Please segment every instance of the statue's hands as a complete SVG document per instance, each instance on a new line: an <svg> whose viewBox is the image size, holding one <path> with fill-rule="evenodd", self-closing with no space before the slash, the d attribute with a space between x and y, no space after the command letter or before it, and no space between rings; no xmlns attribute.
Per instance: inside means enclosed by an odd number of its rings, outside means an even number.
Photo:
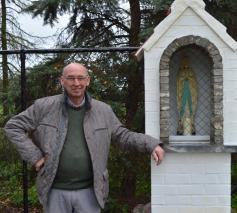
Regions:
<svg viewBox="0 0 237 213"><path fill-rule="evenodd" d="M152 156L158 166L160 163L161 163L164 158L165 152L163 148L159 145L157 146L156 146L152 152Z"/></svg>

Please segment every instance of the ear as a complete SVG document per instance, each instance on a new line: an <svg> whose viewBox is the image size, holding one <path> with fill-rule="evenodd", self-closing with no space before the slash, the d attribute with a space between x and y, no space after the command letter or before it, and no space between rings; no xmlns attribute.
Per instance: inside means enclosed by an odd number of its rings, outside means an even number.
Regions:
<svg viewBox="0 0 237 213"><path fill-rule="evenodd" d="M64 80L62 76L60 78L59 76L59 81L62 87L64 84Z"/></svg>
<svg viewBox="0 0 237 213"><path fill-rule="evenodd" d="M90 84L90 78L89 76L87 82L86 86L88 87Z"/></svg>

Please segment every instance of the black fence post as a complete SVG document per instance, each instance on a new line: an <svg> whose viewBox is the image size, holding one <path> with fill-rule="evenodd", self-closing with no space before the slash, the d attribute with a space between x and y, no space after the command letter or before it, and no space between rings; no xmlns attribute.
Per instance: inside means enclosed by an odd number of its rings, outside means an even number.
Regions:
<svg viewBox="0 0 237 213"><path fill-rule="evenodd" d="M21 88L21 111L22 111L26 109L26 70L25 66L26 58L26 54L24 50L22 49L20 53L21 69L21 78L20 82ZM23 197L24 213L28 213L29 212L28 209L28 173L27 164L24 160L23 163L22 167L23 183Z"/></svg>

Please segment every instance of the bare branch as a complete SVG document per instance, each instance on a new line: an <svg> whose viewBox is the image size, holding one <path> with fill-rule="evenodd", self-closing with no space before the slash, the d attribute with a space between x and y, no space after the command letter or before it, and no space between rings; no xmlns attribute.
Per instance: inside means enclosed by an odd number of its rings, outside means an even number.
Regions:
<svg viewBox="0 0 237 213"><path fill-rule="evenodd" d="M15 8L8 6L5 8L8 9L17 13L20 14L21 12L22 11L18 10Z"/></svg>
<svg viewBox="0 0 237 213"><path fill-rule="evenodd" d="M20 71L19 67L15 66L14 64L10 62L10 61L9 59L8 66L9 71L13 69L10 69L10 67L11 65L13 68L14 69L19 72L20 72ZM9 65L10 65L10 66L9 66Z"/></svg>
<svg viewBox="0 0 237 213"><path fill-rule="evenodd" d="M14 1L16 0L12 0L12 3L22 10L27 7L27 4L23 2L20 0Z"/></svg>

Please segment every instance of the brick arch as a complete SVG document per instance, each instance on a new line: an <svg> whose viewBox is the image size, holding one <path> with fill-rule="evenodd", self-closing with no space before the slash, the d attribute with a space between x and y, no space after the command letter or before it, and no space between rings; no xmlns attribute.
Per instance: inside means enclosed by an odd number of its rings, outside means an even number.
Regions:
<svg viewBox="0 0 237 213"><path fill-rule="evenodd" d="M212 63L211 76L211 101L212 105L211 110L211 114L210 137L211 143L219 144L223 144L223 69L222 58L219 51L215 45L207 39L198 36L194 36L190 35L175 39L164 51L161 57L160 62L160 137L164 142L168 142L169 138L169 126L170 106L169 101L170 97L169 84L170 61L174 53L181 48L186 46L195 45L205 50L208 54L210 58Z"/></svg>

